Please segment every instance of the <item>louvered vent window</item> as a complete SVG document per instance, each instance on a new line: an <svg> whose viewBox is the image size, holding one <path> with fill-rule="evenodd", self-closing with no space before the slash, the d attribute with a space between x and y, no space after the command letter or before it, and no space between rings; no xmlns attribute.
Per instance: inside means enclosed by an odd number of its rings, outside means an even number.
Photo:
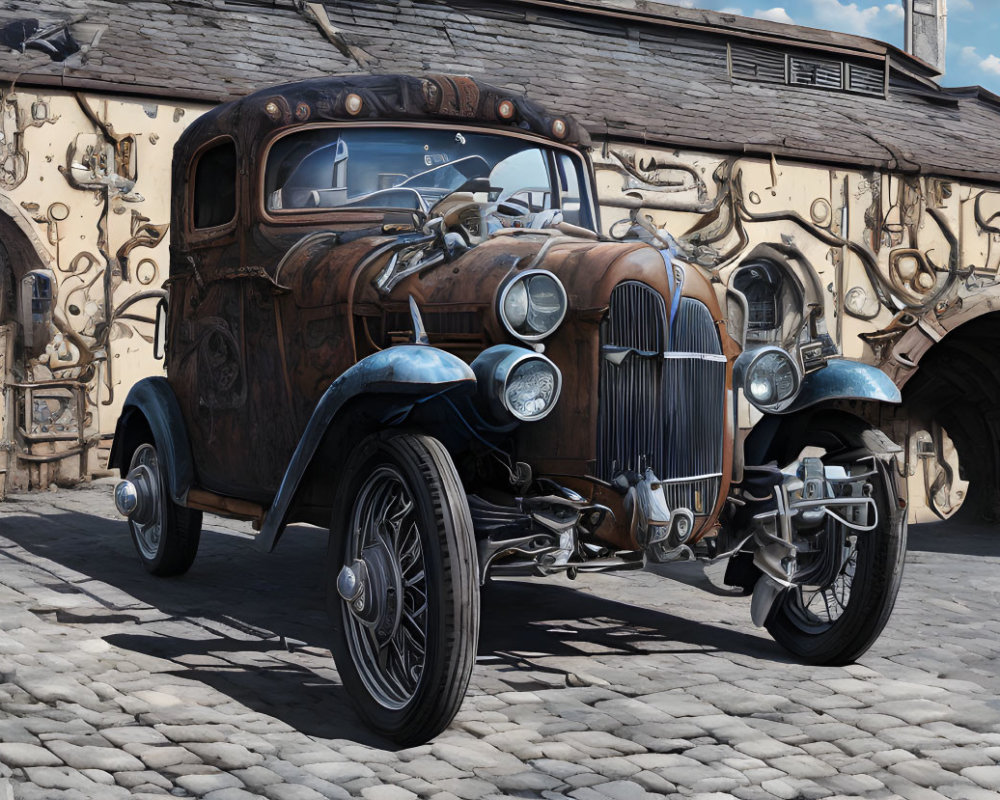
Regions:
<svg viewBox="0 0 1000 800"><path fill-rule="evenodd" d="M785 57L783 53L769 48L744 46L734 46L731 51L732 63L732 75L736 77L785 83Z"/></svg>
<svg viewBox="0 0 1000 800"><path fill-rule="evenodd" d="M789 61L789 84L816 86L831 89L843 89L843 63L804 58L792 57Z"/></svg>
<svg viewBox="0 0 1000 800"><path fill-rule="evenodd" d="M885 75L884 66L859 65L844 61L789 54L778 48L739 43L730 45L730 71L732 77L756 81L815 87L830 90L882 96L885 90L884 83Z"/></svg>
<svg viewBox="0 0 1000 800"><path fill-rule="evenodd" d="M884 85L884 70L848 64L848 87L850 91L875 95L883 95L885 90Z"/></svg>

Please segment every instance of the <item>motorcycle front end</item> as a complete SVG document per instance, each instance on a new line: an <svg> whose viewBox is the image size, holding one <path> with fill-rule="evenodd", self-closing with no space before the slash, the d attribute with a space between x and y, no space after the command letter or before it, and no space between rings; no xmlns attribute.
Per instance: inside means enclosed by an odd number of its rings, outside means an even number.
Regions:
<svg viewBox="0 0 1000 800"><path fill-rule="evenodd" d="M846 359L826 358L809 364L808 374L797 351L772 344L746 348L734 366L734 392L761 413L742 447L742 476L731 488L714 557L728 559L724 583L750 593L753 624L765 627L777 642L804 662L823 665L844 665L857 659L875 642L889 619L899 587L906 547L906 501L895 459L903 450L863 419L842 409L846 400L874 403L899 403L899 391L884 372Z"/></svg>

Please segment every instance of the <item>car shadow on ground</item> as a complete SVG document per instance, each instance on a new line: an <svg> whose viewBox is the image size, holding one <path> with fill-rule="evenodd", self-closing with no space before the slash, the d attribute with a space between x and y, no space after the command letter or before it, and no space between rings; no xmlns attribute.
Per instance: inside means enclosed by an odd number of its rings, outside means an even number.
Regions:
<svg viewBox="0 0 1000 800"><path fill-rule="evenodd" d="M124 522L81 513L4 516L1 534L26 550L120 591L95 620L86 607L53 612L63 623L116 622L123 627L104 638L118 648L171 660L178 667L170 672L213 687L247 707L273 717L308 735L352 740L384 748L391 744L372 735L354 713L329 659L324 597L326 533L317 529L295 527L271 555L260 553L247 540L216 532L205 532L197 560L187 575L169 579L151 577L141 568ZM493 582L484 594L478 669L500 669L499 678L513 688L526 689L572 684L559 660L587 658L586 652L600 652L603 665L648 652L727 652L774 662L789 661L769 638L727 626L724 614L706 621L643 606L640 590L634 604L608 599L557 582L503 581ZM1000 555L1000 547L980 530L944 537L925 525L912 528L911 544L923 549L948 546L950 551ZM164 623L146 622L131 630L130 616L139 619L131 598L164 614ZM186 623L192 636L168 630L171 619ZM71 581L80 591L88 591L86 577ZM0 557L16 558L17 554L0 548ZM740 624L748 611L740 606ZM629 581L628 573L615 580Z"/></svg>

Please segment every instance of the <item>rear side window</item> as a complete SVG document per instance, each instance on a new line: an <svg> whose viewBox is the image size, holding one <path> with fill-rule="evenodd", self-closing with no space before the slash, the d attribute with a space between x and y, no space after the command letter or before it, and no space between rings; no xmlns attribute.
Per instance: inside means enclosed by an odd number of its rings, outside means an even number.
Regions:
<svg viewBox="0 0 1000 800"><path fill-rule="evenodd" d="M199 158L195 172L193 214L195 228L211 228L226 224L234 219L236 212L236 152L234 142L230 140L221 143L204 152Z"/></svg>

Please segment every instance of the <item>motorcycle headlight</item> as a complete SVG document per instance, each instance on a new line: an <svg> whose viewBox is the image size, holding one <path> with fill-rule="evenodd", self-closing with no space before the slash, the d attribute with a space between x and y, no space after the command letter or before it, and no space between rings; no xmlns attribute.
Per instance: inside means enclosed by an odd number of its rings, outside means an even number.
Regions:
<svg viewBox="0 0 1000 800"><path fill-rule="evenodd" d="M524 341L538 341L548 336L556 330L565 316L568 305L565 289L555 275L545 270L530 270L514 277L502 290L499 300L499 316L507 330L516 337Z"/></svg>
<svg viewBox="0 0 1000 800"><path fill-rule="evenodd" d="M540 420L549 414L558 400L561 388L561 375L554 363L544 356L518 346L508 345L496 345L484 351L472 363L480 395L497 422L510 422L511 417L523 421Z"/></svg>
<svg viewBox="0 0 1000 800"><path fill-rule="evenodd" d="M776 411L787 405L798 393L802 381L797 363L788 352L778 347L766 347L745 352L738 360L736 367L737 379L741 384L747 397L755 406L765 411Z"/></svg>

